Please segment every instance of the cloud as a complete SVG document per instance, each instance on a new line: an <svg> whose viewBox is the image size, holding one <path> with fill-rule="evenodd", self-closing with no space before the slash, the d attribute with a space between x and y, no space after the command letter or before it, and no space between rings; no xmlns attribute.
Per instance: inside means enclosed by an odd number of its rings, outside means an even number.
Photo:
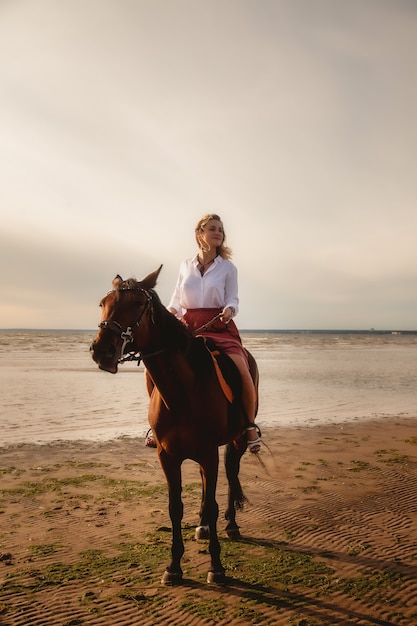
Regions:
<svg viewBox="0 0 417 626"><path fill-rule="evenodd" d="M153 2L78 1L22 0L0 6L0 213L2 221L2 278L4 298L0 324L90 325L90 302L101 296L115 273L141 275L164 263L159 289L163 300L168 300L181 259L194 253L193 226L200 214L214 210L222 215L239 270L242 306L238 321L243 327L415 326L412 313L417 254L414 246L417 136L415 121L417 88L413 73L417 56L417 8L413 2L373 0L360 4L329 1L196 2L185 0Z"/></svg>

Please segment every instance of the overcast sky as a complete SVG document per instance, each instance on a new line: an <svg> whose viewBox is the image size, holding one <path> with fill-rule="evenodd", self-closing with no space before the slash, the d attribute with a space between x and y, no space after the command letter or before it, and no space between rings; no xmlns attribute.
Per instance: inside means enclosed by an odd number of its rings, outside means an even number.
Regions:
<svg viewBox="0 0 417 626"><path fill-rule="evenodd" d="M110 289L114 274L141 278L164 263L157 291L166 305L173 289L181 260L195 254L194 225L202 213L220 212L239 275L241 310L236 322L241 329L417 329L417 4L416 0L127 0L0 0L0 214L1 328L95 328L99 320L98 300Z"/></svg>

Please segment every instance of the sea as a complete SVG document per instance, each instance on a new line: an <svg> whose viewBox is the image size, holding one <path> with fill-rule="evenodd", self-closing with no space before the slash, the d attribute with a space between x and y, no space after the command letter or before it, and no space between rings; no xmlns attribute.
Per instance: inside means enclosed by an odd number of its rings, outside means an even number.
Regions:
<svg viewBox="0 0 417 626"><path fill-rule="evenodd" d="M309 427L326 424L345 424L349 422L400 416L417 418L417 333L404 332L294 331L272 331L241 331L242 339L257 361L260 373L260 405L257 422L261 428ZM97 332L86 330L0 330L0 375L1 395L0 418L0 447L25 443L45 444L60 441L106 441L127 437L142 437L146 432L148 399L145 386L143 367L131 362L121 365L116 375L99 370L89 354L89 345Z"/></svg>

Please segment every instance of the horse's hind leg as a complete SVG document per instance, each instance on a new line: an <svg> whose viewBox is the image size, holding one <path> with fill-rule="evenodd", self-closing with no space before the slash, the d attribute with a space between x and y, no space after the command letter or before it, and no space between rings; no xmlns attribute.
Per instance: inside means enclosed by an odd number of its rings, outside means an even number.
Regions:
<svg viewBox="0 0 417 626"><path fill-rule="evenodd" d="M206 497L205 480L203 470L200 465L200 474L202 483L202 487L201 502L199 516L200 522L195 531L195 538L198 542L198 540L208 540L210 537L210 531L207 517L206 506Z"/></svg>
<svg viewBox="0 0 417 626"><path fill-rule="evenodd" d="M239 527L236 522L236 508L242 509L246 499L243 493L239 478L240 462L242 456L245 450L245 444L236 446L233 442L227 445L225 449L225 468L229 486L228 491L228 505L225 513L225 517L228 522L226 529L227 534L229 538L234 539L240 538L240 534Z"/></svg>
<svg viewBox="0 0 417 626"><path fill-rule="evenodd" d="M181 525L183 514L183 505L181 495L182 488L181 471L181 462L170 458L162 452L160 456L160 461L168 483L169 501L169 511L172 527L171 561L163 575L161 582L164 584L177 584L181 582L183 574L180 563L184 552L184 545L182 537Z"/></svg>

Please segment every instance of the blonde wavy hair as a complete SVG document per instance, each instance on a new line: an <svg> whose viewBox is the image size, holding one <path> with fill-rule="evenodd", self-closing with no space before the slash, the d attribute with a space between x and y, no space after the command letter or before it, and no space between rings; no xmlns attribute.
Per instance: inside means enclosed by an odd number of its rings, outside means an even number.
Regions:
<svg viewBox="0 0 417 626"><path fill-rule="evenodd" d="M204 214L197 223L195 229L195 236L198 247L204 251L205 251L203 239L202 241L201 237L201 233L204 231L205 227L209 221L214 220L218 221L221 223L223 230L223 240L221 245L217 247L217 254L225 259L230 259L232 255L231 249L225 245L226 239L226 234L224 228L223 223L219 215L215 214Z"/></svg>

